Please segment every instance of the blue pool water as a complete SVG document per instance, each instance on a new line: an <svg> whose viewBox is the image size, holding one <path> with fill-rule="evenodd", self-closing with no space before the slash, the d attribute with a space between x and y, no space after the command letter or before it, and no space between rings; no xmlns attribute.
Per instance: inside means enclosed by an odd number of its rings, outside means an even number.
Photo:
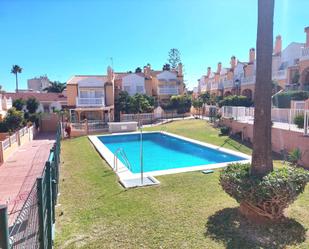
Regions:
<svg viewBox="0 0 309 249"><path fill-rule="evenodd" d="M223 152L193 143L161 133L143 133L143 156L144 172L170 169L211 164L244 160L245 158L240 157ZM114 154L118 148L123 148L131 166L131 171L134 173L140 173L140 134L128 134L122 135L98 136L99 140ZM118 158L125 164L124 160L120 157Z"/></svg>

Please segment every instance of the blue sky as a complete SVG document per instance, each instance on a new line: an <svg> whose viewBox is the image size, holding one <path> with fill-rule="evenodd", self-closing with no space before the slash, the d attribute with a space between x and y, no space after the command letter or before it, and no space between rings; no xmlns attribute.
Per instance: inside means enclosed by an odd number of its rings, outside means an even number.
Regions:
<svg viewBox="0 0 309 249"><path fill-rule="evenodd" d="M197 84L197 79L206 72L207 67L216 68L217 62L221 61L224 66L229 66L229 58L234 55L242 61L247 61L249 48L255 47L257 16L257 0L146 0L40 0L0 0L0 84L8 91L15 90L15 78L10 72L11 66L16 63L23 68L23 72L20 76L20 88L26 88L27 79L45 74L52 80L58 80L64 82L75 74L104 74L112 56L115 71L129 71L149 63L156 69L160 69L167 60L168 49L176 47L181 51L181 57L185 67L185 78L190 89ZM275 10L274 35L281 34L283 39L283 48L292 41L305 42L304 26L309 26L308 12L309 6L309 0L277 0Z"/></svg>

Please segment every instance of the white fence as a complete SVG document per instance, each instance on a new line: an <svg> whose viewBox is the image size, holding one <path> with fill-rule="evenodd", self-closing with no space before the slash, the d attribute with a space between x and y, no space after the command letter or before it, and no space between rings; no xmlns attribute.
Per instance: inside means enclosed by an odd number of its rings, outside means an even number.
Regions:
<svg viewBox="0 0 309 249"><path fill-rule="evenodd" d="M140 114L121 114L120 117L120 122L130 122L134 121L136 122L140 122L144 124L148 124L151 123L156 120L154 113L142 113Z"/></svg>
<svg viewBox="0 0 309 249"><path fill-rule="evenodd" d="M286 129L296 128L296 125L294 123L295 116L304 115L304 133L307 134L308 127L309 111L309 110L299 109L272 108L271 113L271 118L273 122L282 123L282 128L288 128ZM221 109L222 117L227 118L233 118L234 120L246 122L253 122L254 120L254 107L245 107L227 106L223 106Z"/></svg>
<svg viewBox="0 0 309 249"><path fill-rule="evenodd" d="M0 141L1 145L0 152L0 162L2 162L7 158L4 158L4 154L6 153L6 157L8 154L5 152L10 151L11 154L12 152L13 151L9 150L10 148L15 149L19 146L20 146L26 142L32 140L34 136L34 133L33 126L29 127L25 127L19 130L13 134L9 136L2 141ZM24 136L28 135L27 136L27 137Z"/></svg>

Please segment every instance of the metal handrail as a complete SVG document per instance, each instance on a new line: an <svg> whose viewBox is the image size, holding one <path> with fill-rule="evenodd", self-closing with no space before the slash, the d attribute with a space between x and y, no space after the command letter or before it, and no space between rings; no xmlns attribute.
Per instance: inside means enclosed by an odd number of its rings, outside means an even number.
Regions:
<svg viewBox="0 0 309 249"><path fill-rule="evenodd" d="M166 126L162 126L160 130L161 134L162 132L166 132L167 131L167 127Z"/></svg>
<svg viewBox="0 0 309 249"><path fill-rule="evenodd" d="M131 165L129 161L123 148L118 148L114 154L114 169L117 173L118 169L118 163L117 159L118 159L117 155L121 156L122 158L125 162L125 166L130 170L131 170Z"/></svg>

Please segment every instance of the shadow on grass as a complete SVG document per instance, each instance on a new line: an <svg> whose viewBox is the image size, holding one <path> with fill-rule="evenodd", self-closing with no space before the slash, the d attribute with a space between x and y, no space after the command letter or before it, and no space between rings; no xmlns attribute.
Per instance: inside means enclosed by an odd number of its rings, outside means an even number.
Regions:
<svg viewBox="0 0 309 249"><path fill-rule="evenodd" d="M226 248L231 249L237 248L248 249L266 248L279 249L284 248L289 245L295 245L304 242L306 238L306 231L304 227L294 219L286 218L281 223L275 223L259 225L251 223L239 213L238 208L226 208L215 213L214 215L210 216L206 224L206 229L205 236L218 241L225 242Z"/></svg>

